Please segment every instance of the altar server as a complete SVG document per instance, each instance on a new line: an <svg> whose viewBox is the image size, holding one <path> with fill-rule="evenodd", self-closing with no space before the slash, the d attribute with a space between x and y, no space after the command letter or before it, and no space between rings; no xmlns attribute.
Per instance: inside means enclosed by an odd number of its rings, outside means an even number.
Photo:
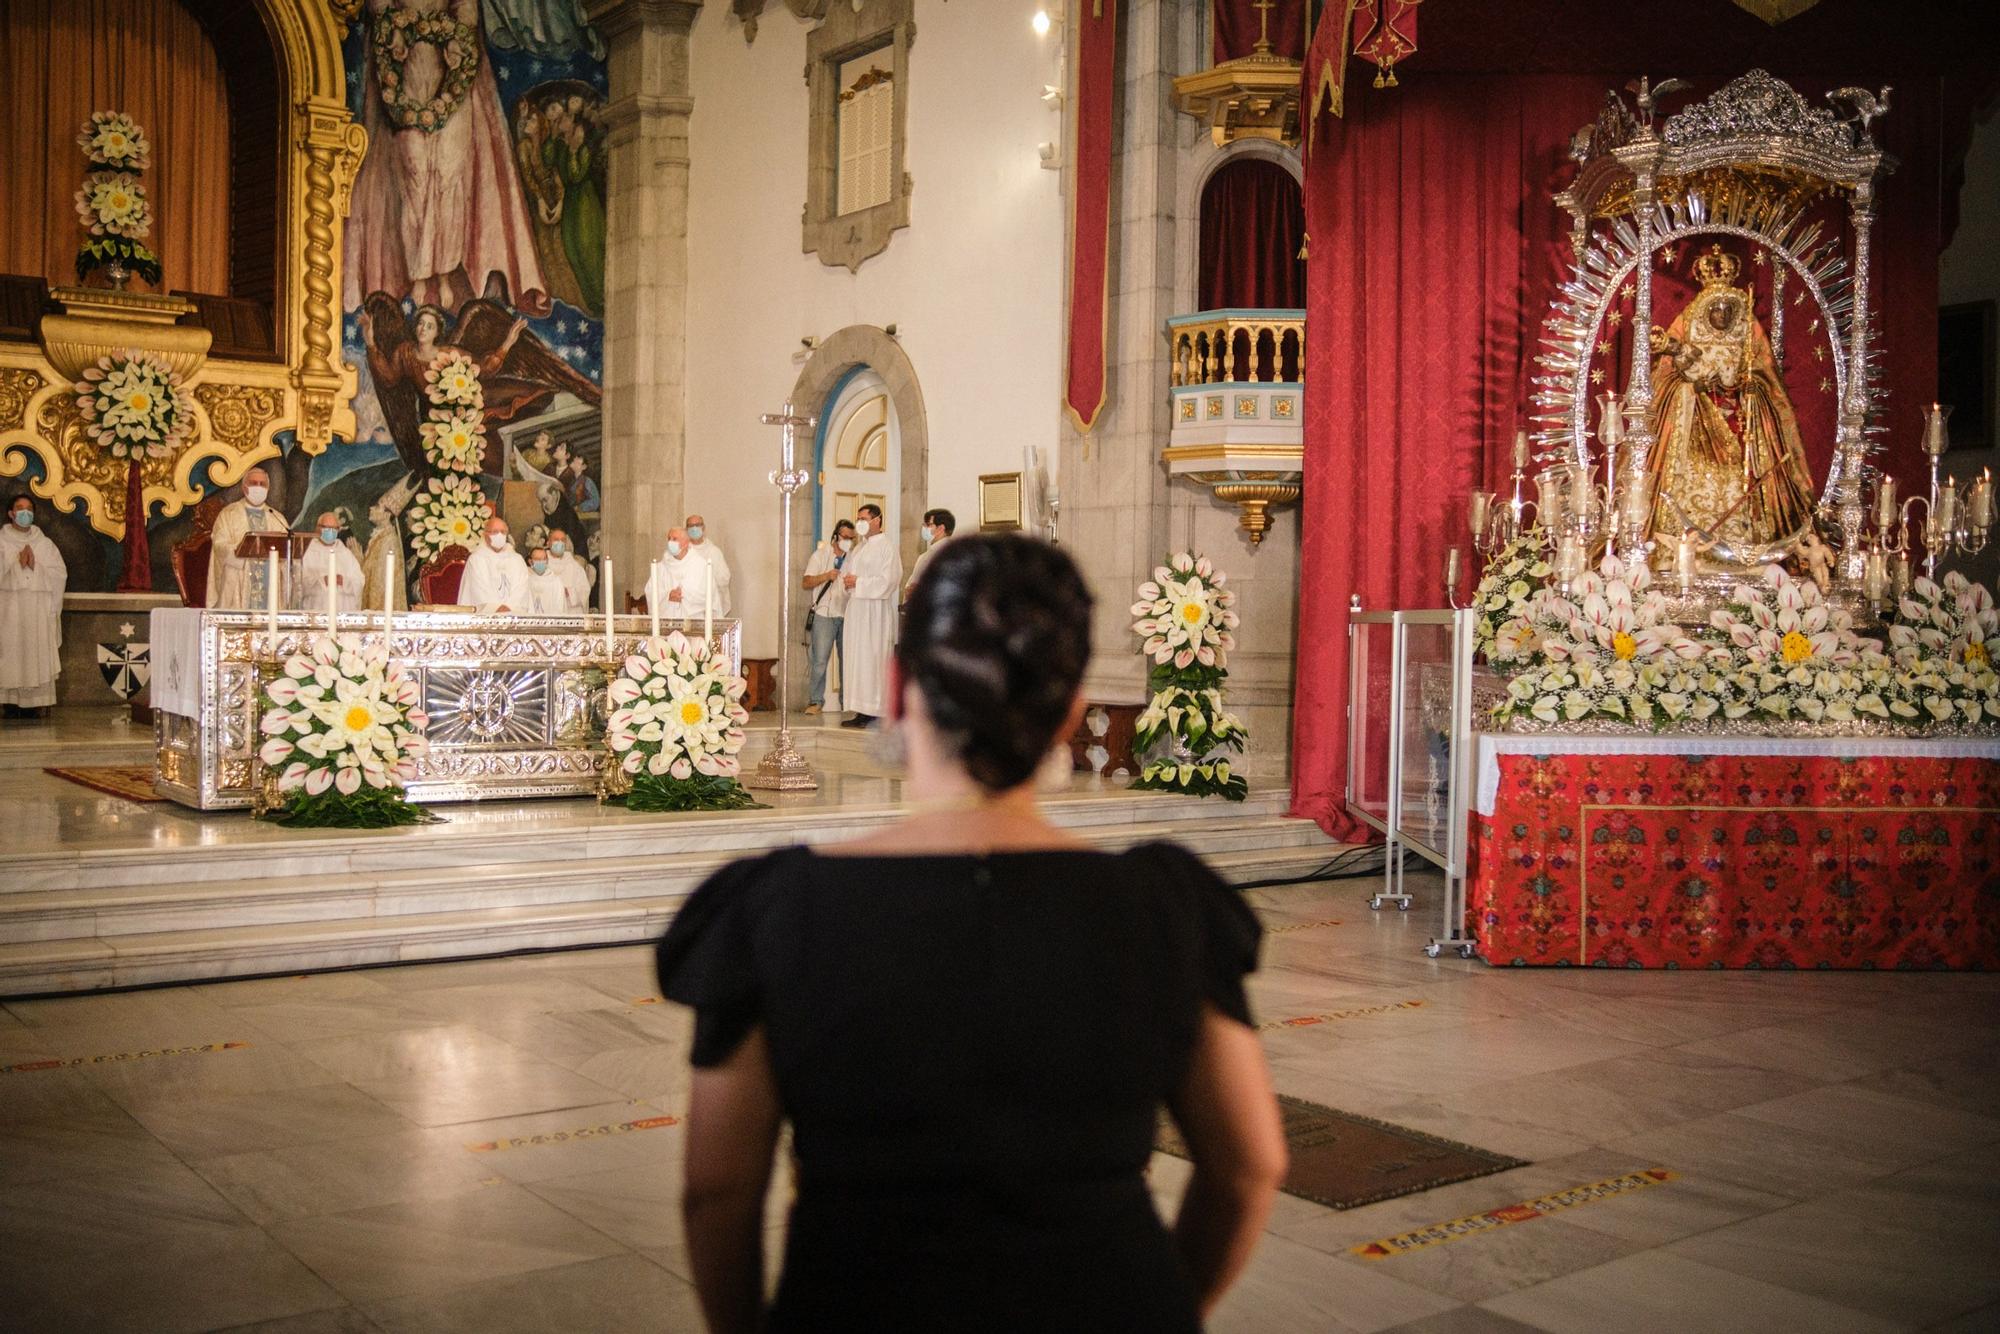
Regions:
<svg viewBox="0 0 2000 1334"><path fill-rule="evenodd" d="M552 567L550 550L539 547L532 550L529 557L529 572L526 610L532 614L558 616L579 614L581 608L571 602L569 587Z"/></svg>
<svg viewBox="0 0 2000 1334"><path fill-rule="evenodd" d="M925 511L920 537L924 547L903 586L903 592L906 600L914 590L928 563L955 531L955 517L950 510L940 508Z"/></svg>
<svg viewBox="0 0 2000 1334"><path fill-rule="evenodd" d="M282 533L288 531L288 521L275 508L267 506L270 487L269 474L261 467L251 467L244 476L242 497L222 507L212 530L206 606L217 609L261 609L250 607L250 570L262 561L237 558L236 549L246 535L263 532Z"/></svg>
<svg viewBox="0 0 2000 1334"><path fill-rule="evenodd" d="M67 571L58 549L36 525L33 502L27 494L16 494L9 500L4 530L0 532L0 701L9 717L19 716L23 710L39 711L55 703L55 681L60 672L61 614Z"/></svg>
<svg viewBox="0 0 2000 1334"><path fill-rule="evenodd" d="M855 714L840 725L855 728L867 727L887 712L891 662L896 638L898 597L903 580L903 567L893 534L884 532L881 508L871 503L859 506L854 524L860 543L845 563L841 583L849 591L842 630L843 704Z"/></svg>
<svg viewBox="0 0 2000 1334"><path fill-rule="evenodd" d="M648 603L665 619L697 619L709 612L710 603L706 600L715 571L711 559L694 548L686 530L676 527L669 531L665 551L648 583ZM713 615L723 615L720 588L714 588L716 598Z"/></svg>
<svg viewBox="0 0 2000 1334"><path fill-rule="evenodd" d="M721 550L707 537L704 517L698 513L688 515L685 524L688 541L694 554L705 557L709 561L713 577L714 597L714 616L728 616L732 603L730 566Z"/></svg>
<svg viewBox="0 0 2000 1334"><path fill-rule="evenodd" d="M507 522L496 514L486 522L484 543L469 556L465 564L457 600L459 604L474 606L480 613L495 614L523 613L528 610L528 583L530 572L526 563L512 545Z"/></svg>
<svg viewBox="0 0 2000 1334"><path fill-rule="evenodd" d="M551 572L563 581L568 591L568 606L572 613L579 613L588 608L591 602L591 592L597 576L595 570L576 554L573 543L566 531L558 528L549 533L549 551Z"/></svg>
<svg viewBox="0 0 2000 1334"><path fill-rule="evenodd" d="M343 613L360 611L364 579L360 564L341 537L338 516L333 513L322 513L317 520L315 539L300 560L300 576L294 589L293 606L310 612L323 611L327 604L326 584L330 577L334 582L337 609Z"/></svg>

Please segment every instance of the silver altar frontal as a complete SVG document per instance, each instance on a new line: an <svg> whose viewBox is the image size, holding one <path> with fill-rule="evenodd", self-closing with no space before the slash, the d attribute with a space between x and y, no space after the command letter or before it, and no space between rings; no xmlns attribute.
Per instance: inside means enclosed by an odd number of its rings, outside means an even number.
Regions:
<svg viewBox="0 0 2000 1334"><path fill-rule="evenodd" d="M419 803L596 795L605 760L604 734L607 676L651 636L647 616L617 616L607 639L605 619L400 611L393 617L391 657L417 681L430 746L406 795ZM325 613L291 612L269 613L171 608L152 612L155 791L181 804L204 810L251 808L261 776L256 759L262 682L290 655L304 650L328 630ZM741 671L740 623L733 618L712 621L712 637L732 673ZM384 616L371 612L341 614L337 622L340 633L380 636ZM701 623L662 621L660 630L701 636Z"/></svg>

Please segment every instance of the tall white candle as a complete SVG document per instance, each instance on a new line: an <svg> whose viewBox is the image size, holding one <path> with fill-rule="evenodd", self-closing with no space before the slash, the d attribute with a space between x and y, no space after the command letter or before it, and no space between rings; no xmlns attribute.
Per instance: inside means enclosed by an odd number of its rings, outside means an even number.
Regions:
<svg viewBox="0 0 2000 1334"><path fill-rule="evenodd" d="M329 558L324 573L327 616L327 627L329 636L335 634L337 629L337 602L335 585L336 581L334 562Z"/></svg>
<svg viewBox="0 0 2000 1334"><path fill-rule="evenodd" d="M393 543L385 546L383 560L383 648L385 654L389 652L393 627L393 606L395 591L394 575L396 550Z"/></svg>
<svg viewBox="0 0 2000 1334"><path fill-rule="evenodd" d="M659 603L664 592L661 579L660 563L656 560L651 563L647 599L650 617L650 636L656 639L660 636L660 624Z"/></svg>
<svg viewBox="0 0 2000 1334"><path fill-rule="evenodd" d="M279 579L279 563L277 550L273 548L268 551L267 560L267 589L268 633L275 638L278 632Z"/></svg>
<svg viewBox="0 0 2000 1334"><path fill-rule="evenodd" d="M706 646L712 639L713 599L714 601L712 567L704 561L704 606L703 641Z"/></svg>
<svg viewBox="0 0 2000 1334"><path fill-rule="evenodd" d="M605 619L604 636L604 651L607 659L613 654L613 610L615 598L612 579L613 565L609 556L601 557L600 590Z"/></svg>

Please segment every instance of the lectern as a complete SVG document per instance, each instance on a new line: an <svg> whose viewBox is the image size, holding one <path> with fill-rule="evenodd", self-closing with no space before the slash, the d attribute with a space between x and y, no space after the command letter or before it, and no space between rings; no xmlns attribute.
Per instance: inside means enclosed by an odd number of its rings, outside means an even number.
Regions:
<svg viewBox="0 0 2000 1334"><path fill-rule="evenodd" d="M304 553L311 539L309 534L284 531L267 531L246 534L233 551L236 557L249 562L246 601L251 609L261 609L274 605L273 591L269 586L272 553L278 553L279 586L275 591L275 606L288 606L293 562Z"/></svg>

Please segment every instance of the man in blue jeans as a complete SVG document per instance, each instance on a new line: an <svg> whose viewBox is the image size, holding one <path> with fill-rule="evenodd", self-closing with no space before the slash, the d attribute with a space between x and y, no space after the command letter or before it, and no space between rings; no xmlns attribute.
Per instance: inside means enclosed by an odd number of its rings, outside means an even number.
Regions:
<svg viewBox="0 0 2000 1334"><path fill-rule="evenodd" d="M854 546L855 532L851 521L843 518L836 523L830 540L821 542L809 560L801 584L812 596L809 602L809 702L804 712L817 715L823 711L829 660L841 635L848 590L840 579L842 565Z"/></svg>

